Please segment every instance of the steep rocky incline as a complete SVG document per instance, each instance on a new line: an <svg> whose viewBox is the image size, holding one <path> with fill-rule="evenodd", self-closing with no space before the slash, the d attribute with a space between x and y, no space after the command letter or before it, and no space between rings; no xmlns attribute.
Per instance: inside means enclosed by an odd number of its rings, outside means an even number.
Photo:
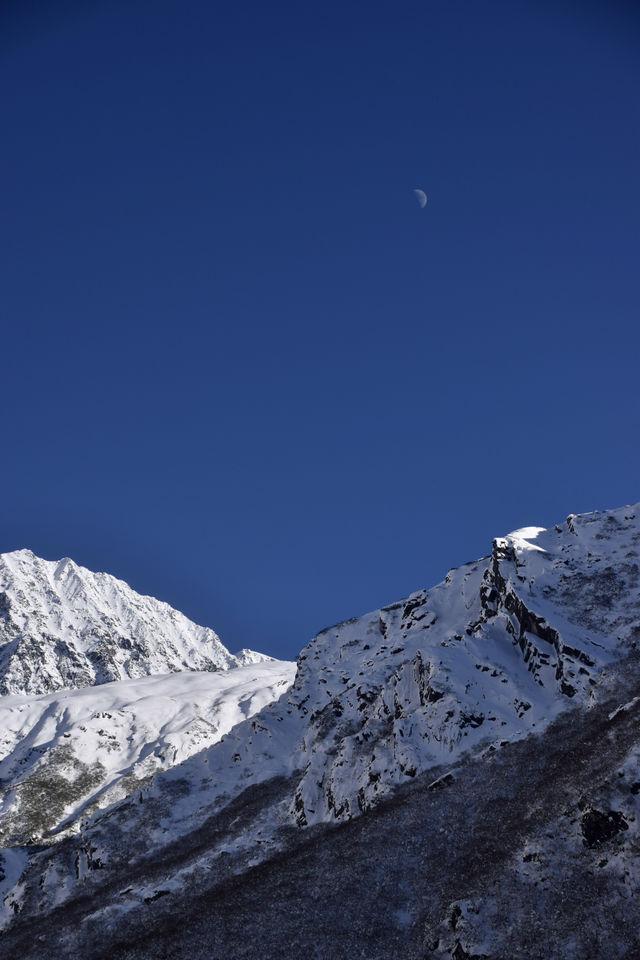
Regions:
<svg viewBox="0 0 640 960"><path fill-rule="evenodd" d="M104 573L94 573L66 558L56 562L42 560L26 549L0 555L0 694L43 694L65 688L77 688L155 674L188 670L217 671L251 662L252 651L244 651L238 659L228 651L213 630L196 625L166 603L138 594L122 581Z"/></svg>
<svg viewBox="0 0 640 960"><path fill-rule="evenodd" d="M299 826L351 818L374 806L396 786L435 766L451 763L464 752L540 731L553 717L573 703L592 704L600 674L609 663L633 649L640 639L640 595L637 556L640 539L640 520L632 508L575 517L550 530L527 528L495 541L491 556L451 571L441 585L320 633L299 655L297 677L288 695L270 706L249 726L237 727L206 758L209 795L226 794L272 775L295 775L296 789L289 813Z"/></svg>
<svg viewBox="0 0 640 960"><path fill-rule="evenodd" d="M133 795L94 815L60 845L7 850L0 898L5 904L5 922L29 933L29 917L70 909L94 932L148 922L150 902L158 916L171 913L173 900L243 873L284 850L293 850L308 837L324 836L328 827L371 815L410 789L443 796L469 763L489 765L507 750L553 728L564 713L595 717L605 698L615 703L622 663L634 657L640 641L640 506L573 517L551 529L525 528L495 541L490 556L451 571L441 584L357 619L323 630L300 654L294 683L279 698L232 728L218 741L159 774ZM453 937L450 956L464 958Z"/></svg>

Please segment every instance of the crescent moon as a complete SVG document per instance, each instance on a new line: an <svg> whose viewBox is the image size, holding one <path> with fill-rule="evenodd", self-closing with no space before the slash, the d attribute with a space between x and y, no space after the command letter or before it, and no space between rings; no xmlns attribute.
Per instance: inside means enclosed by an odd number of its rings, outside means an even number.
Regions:
<svg viewBox="0 0 640 960"><path fill-rule="evenodd" d="M427 205L427 196L423 190L419 189L414 189L414 193L418 201L420 207L423 208Z"/></svg>

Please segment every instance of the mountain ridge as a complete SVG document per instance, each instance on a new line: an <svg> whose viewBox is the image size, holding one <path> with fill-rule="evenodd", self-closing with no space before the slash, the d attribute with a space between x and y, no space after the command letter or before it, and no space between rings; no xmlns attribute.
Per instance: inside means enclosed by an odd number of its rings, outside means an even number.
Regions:
<svg viewBox="0 0 640 960"><path fill-rule="evenodd" d="M551 528L527 527L494 540L490 555L450 571L440 585L323 630L300 652L295 669L262 707L217 738L82 821L62 839L40 836L40 847L12 847L0 885L7 933L23 946L36 917L52 917L51 933L59 950L81 941L86 956L102 955L96 944L109 941L114 956L135 957L135 930L152 925L146 948L176 907L188 921L191 898L210 896L211 927L198 923L200 942L183 926L184 956L200 944L203 958L229 955L216 947L216 923L224 924L212 892L222 883L249 890L254 870L264 865L277 889L278 875L269 867L305 848L316 887L338 832L355 823L396 876L389 843L411 852L386 809L402 810L417 797L411 826L428 846L430 823L418 820L419 797L440 821L447 843L461 846L456 869L469 857L485 882L471 890L464 875L443 877L423 879L419 869L404 908L398 893L378 942L378 957L452 958L513 956L518 934L529 946L522 957L578 957L568 938L579 936L560 905L552 931L553 950L537 953L525 930L540 888L548 905L556 902L563 857L581 885L591 872L606 869L609 887L589 908L605 927L609 911L627 931L632 928L625 891L639 888L640 746L635 723L640 690L636 675L640 643L640 505L570 517ZM473 844L482 831L478 811L491 809L492 772L508 771L501 790L518 800L523 822L507 845L520 859L496 857L496 843L486 835L493 860L483 868ZM284 926L275 918L271 891L255 907L255 927L274 945ZM324 916L328 930L339 918L329 896L304 917L312 932ZM353 955L358 938L344 930L344 945L306 948L324 959ZM606 950L592 956L631 959L627 932L617 953L608 935ZM296 955L300 929L288 927L286 947L264 957ZM535 790L548 797L547 840L541 833ZM63 907L83 917L81 928L55 927ZM590 724L598 734L592 750L581 734ZM388 840L371 838L372 823L382 823ZM357 921L357 897L341 906ZM448 803L463 818L453 826L447 819ZM500 921L506 902L513 920L509 927ZM477 798L463 786L469 776L477 786ZM367 864L366 848L356 847L353 854ZM460 814L463 793L472 807ZM237 943L236 956L252 955ZM508 803L501 816L510 824ZM514 903L511 887L522 893Z"/></svg>

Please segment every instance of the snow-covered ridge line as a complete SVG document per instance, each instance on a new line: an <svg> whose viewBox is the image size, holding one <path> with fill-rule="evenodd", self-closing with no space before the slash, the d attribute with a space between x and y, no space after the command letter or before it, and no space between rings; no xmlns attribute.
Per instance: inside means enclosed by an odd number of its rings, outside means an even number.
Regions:
<svg viewBox="0 0 640 960"><path fill-rule="evenodd" d="M640 524L634 507L573 517L553 528L525 528L494 541L491 556L449 572L444 582L379 610L321 631L299 655L297 676L289 694L269 706L248 725L242 724L193 764L205 763L206 771L182 767L179 776L208 778L210 799L233 796L240 789L273 776L296 776L298 784L287 815L300 826L358 816L401 784L437 765L452 763L466 751L541 731L558 713L574 704L590 704L597 695L598 678L605 666L640 642L640 597L638 567ZM154 789L163 790L160 779Z"/></svg>
<svg viewBox="0 0 640 960"><path fill-rule="evenodd" d="M123 581L105 573L94 573L66 558L59 561L45 561L26 549L0 555L0 694L41 694L64 688L77 688L168 672L224 670L244 664L269 659L246 649L234 657L212 629L197 625L167 603L137 593Z"/></svg>

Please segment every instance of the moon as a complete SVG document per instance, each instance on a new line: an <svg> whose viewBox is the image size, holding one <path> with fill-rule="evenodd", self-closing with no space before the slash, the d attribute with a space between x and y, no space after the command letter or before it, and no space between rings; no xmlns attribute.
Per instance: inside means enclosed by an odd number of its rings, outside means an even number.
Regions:
<svg viewBox="0 0 640 960"><path fill-rule="evenodd" d="M414 193L418 201L420 207L423 208L427 205L427 196L423 190L419 189L414 189Z"/></svg>

